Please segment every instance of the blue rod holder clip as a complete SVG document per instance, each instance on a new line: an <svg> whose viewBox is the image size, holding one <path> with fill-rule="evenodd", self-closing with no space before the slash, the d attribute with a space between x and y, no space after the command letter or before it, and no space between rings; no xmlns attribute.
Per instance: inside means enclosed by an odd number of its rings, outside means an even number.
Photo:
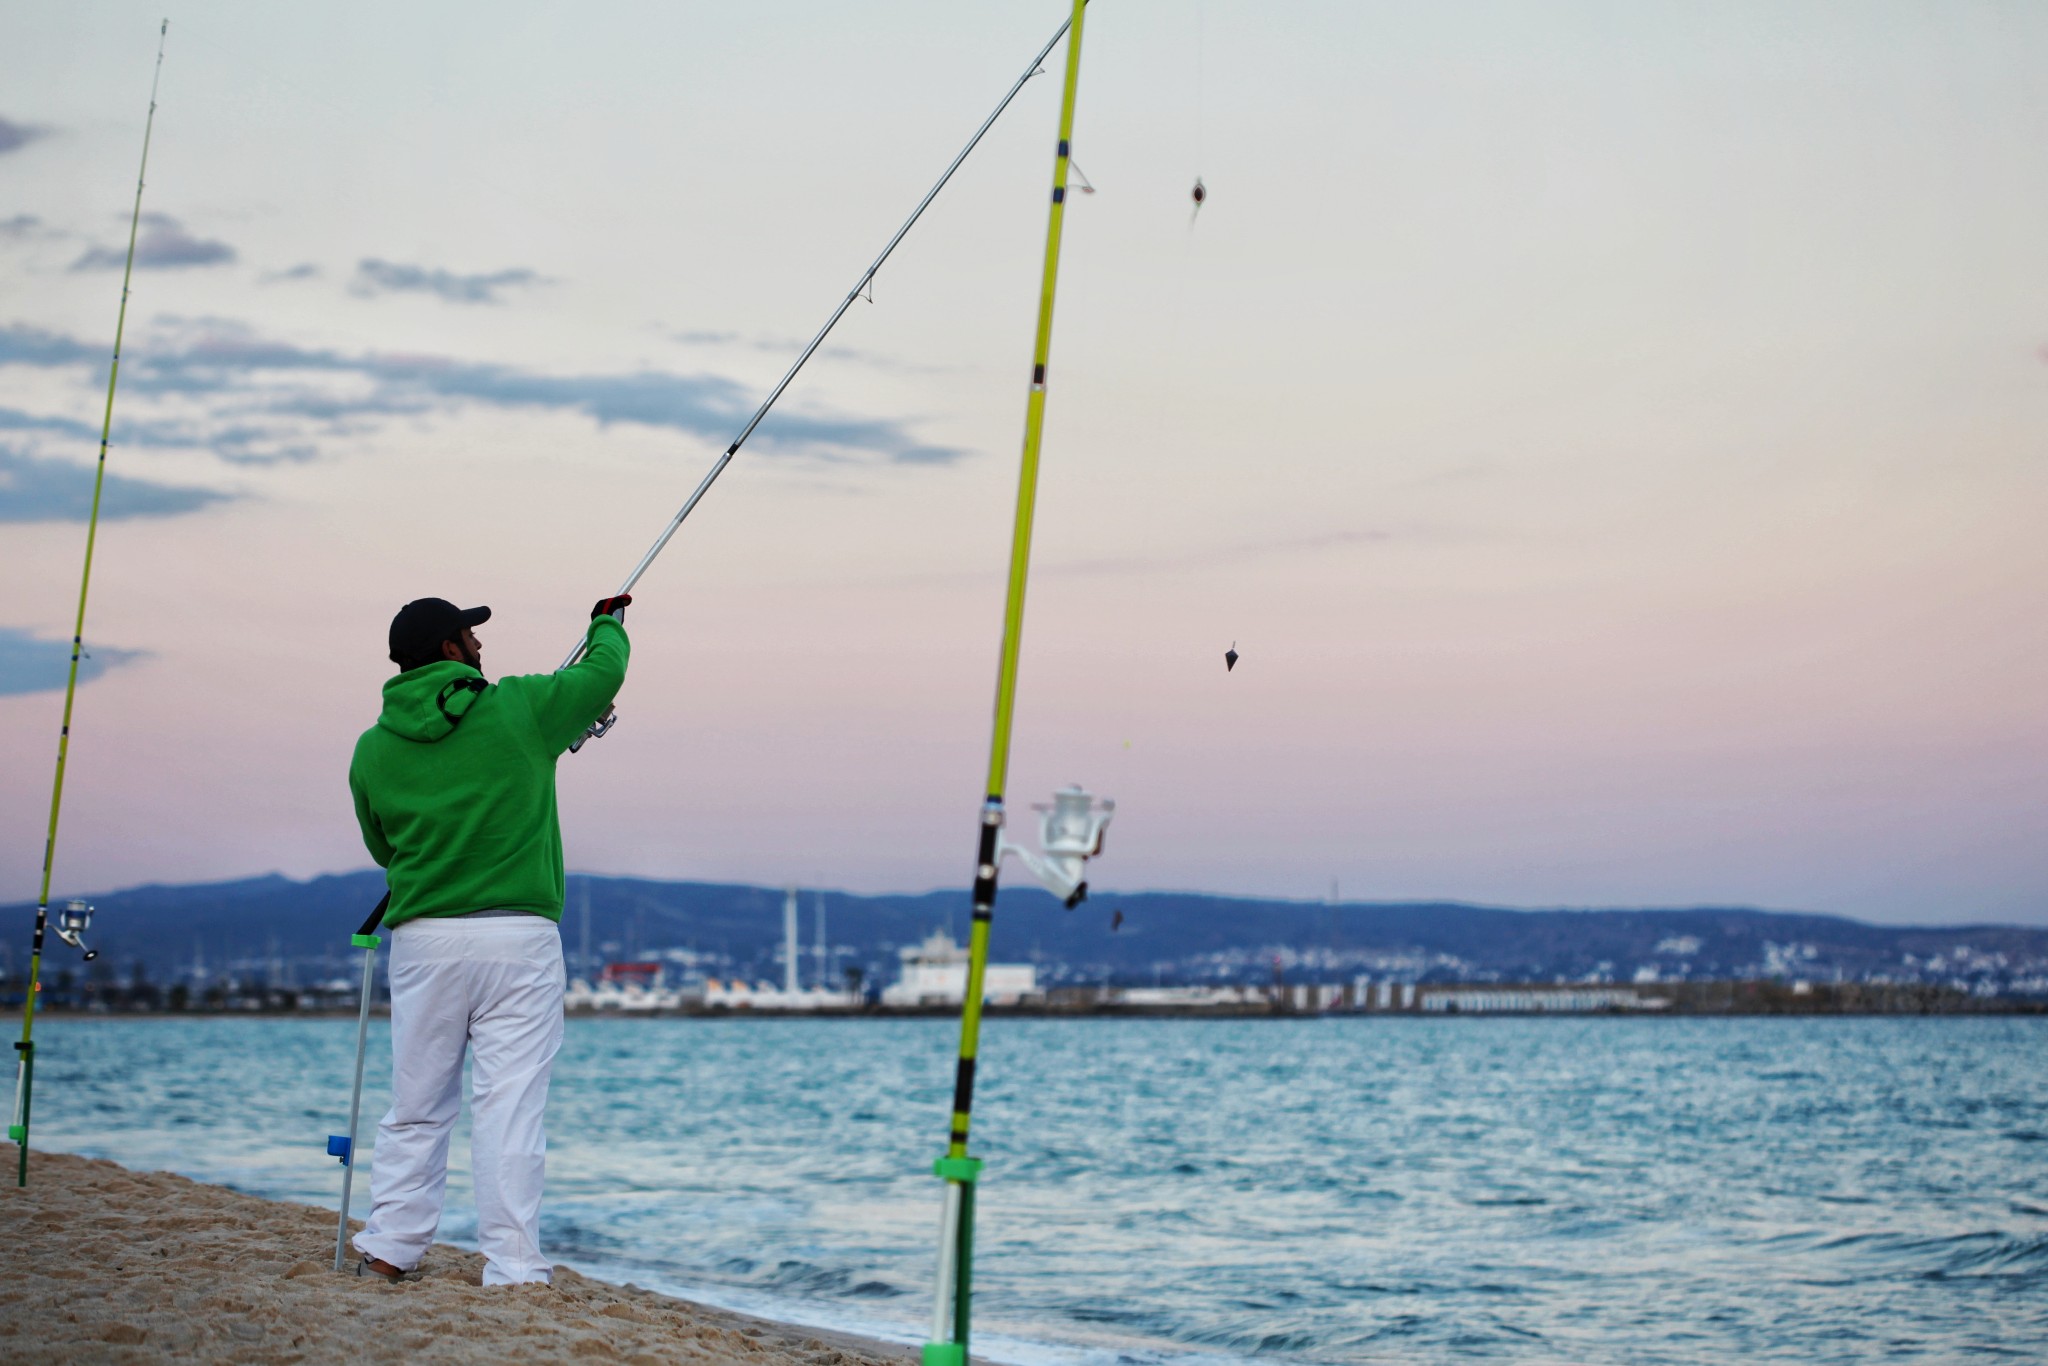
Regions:
<svg viewBox="0 0 2048 1366"><path fill-rule="evenodd" d="M351 1139L345 1135L330 1135L327 1140L326 1155L337 1157L344 1166L350 1165L351 1157Z"/></svg>

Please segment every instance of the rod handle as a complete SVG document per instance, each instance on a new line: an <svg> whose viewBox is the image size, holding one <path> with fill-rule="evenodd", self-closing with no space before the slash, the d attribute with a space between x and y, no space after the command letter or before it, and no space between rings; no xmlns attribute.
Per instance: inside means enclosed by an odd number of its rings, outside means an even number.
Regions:
<svg viewBox="0 0 2048 1366"><path fill-rule="evenodd" d="M370 915L352 938L352 945L359 947L374 947L377 942L374 937L375 932L381 925L390 900L390 892L387 890ZM372 943L364 944L362 940L369 937Z"/></svg>

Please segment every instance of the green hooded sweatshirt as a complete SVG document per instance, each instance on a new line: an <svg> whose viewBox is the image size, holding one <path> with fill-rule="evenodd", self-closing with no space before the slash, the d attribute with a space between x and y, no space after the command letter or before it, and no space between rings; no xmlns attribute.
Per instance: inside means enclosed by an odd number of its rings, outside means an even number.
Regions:
<svg viewBox="0 0 2048 1366"><path fill-rule="evenodd" d="M382 715L357 742L348 778L366 847L386 873L390 899L383 923L390 928L420 917L451 916L484 909L526 910L559 921L565 896L564 863L555 792L556 760L610 705L624 680L630 650L624 627L616 618L606 614L591 621L583 660L557 673L509 677L491 685L466 663L443 661L401 673L384 684Z"/></svg>

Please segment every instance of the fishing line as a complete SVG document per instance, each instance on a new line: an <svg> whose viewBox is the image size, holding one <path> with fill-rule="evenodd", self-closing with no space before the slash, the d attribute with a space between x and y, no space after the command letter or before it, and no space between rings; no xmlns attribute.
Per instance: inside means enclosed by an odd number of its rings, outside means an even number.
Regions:
<svg viewBox="0 0 2048 1366"><path fill-rule="evenodd" d="M1077 29L1085 0L1077 0L1072 17L1062 23L891 238L723 452L615 592L620 596L630 593L679 528L854 302L862 297L885 262L1020 91L1042 68L1043 61L1071 28ZM588 739L604 736L616 721L615 710L591 726L572 748L572 753ZM573 665L584 651L584 641L580 638L558 668Z"/></svg>
<svg viewBox="0 0 2048 1366"><path fill-rule="evenodd" d="M134 203L95 477L56 763L37 910L34 925L28 987L25 996L22 1039L15 1044L18 1055L16 1097L8 1136L19 1145L18 1186L26 1186L34 1053L33 1030L57 836L82 646L82 639L110 435L112 414L139 226L139 217L168 24L167 18L162 21ZM77 943L70 935L59 935L68 942Z"/></svg>
<svg viewBox="0 0 2048 1366"><path fill-rule="evenodd" d="M1205 105L1204 98L1206 5L1205 0L1197 0L1196 9L1197 33L1195 87L1195 159L1199 182L1204 156L1203 140Z"/></svg>

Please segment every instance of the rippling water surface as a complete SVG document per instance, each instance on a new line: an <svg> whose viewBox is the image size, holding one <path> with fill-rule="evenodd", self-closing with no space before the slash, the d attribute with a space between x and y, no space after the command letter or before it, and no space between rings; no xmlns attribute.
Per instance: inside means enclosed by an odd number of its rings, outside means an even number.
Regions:
<svg viewBox="0 0 2048 1366"><path fill-rule="evenodd" d="M1370 1020L992 1021L985 1032L974 1147L986 1160L977 1262L977 1346L1011 1361L1158 1361L1849 1362L2048 1357L2048 1020ZM939 1020L577 1020L555 1074L544 1242L557 1259L596 1273L780 1317L921 1339L940 1189L928 1167L943 1145L956 1028ZM37 1143L175 1171L271 1196L336 1205L340 1178L323 1136L344 1126L354 1021L52 1019L38 1026ZM445 1238L472 1237L465 1133L459 1134ZM374 1025L364 1141L386 1097L387 1035Z"/></svg>

